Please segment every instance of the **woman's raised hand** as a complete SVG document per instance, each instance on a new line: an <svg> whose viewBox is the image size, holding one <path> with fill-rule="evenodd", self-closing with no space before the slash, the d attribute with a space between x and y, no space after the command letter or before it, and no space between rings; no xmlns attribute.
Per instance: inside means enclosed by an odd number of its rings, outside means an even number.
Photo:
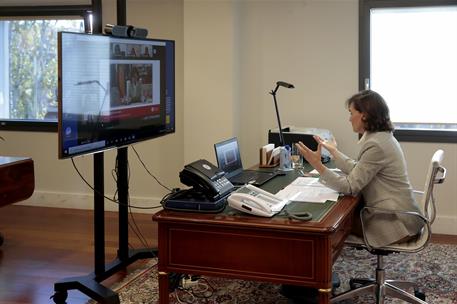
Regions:
<svg viewBox="0 0 457 304"><path fill-rule="evenodd" d="M325 141L322 138L318 136L314 136L314 138L318 144L318 145L323 147L326 149L333 155L338 151L337 149L337 145L336 141L333 136L330 140Z"/></svg>
<svg viewBox="0 0 457 304"><path fill-rule="evenodd" d="M321 172L324 168L324 167L321 161L321 145L319 144L317 149L318 150L314 151L310 149L300 141L294 145L298 148L300 152L309 164L314 167L317 171L321 173Z"/></svg>

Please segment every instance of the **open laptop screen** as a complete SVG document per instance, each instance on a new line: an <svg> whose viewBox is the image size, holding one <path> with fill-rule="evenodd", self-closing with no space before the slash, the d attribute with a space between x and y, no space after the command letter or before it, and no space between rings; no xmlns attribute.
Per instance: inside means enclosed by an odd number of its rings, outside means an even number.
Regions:
<svg viewBox="0 0 457 304"><path fill-rule="evenodd" d="M214 144L217 162L219 169L220 169L226 172L228 177L230 177L242 171L243 169L238 145L237 138L233 138Z"/></svg>

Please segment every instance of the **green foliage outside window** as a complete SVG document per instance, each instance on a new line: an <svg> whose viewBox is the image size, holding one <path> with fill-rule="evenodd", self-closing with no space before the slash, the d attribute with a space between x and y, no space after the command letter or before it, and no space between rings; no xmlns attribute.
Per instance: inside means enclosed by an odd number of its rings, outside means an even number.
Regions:
<svg viewBox="0 0 457 304"><path fill-rule="evenodd" d="M64 31L82 32L84 29L83 20L17 20L7 21L9 25L8 35L9 55L9 119L14 119L39 120L46 119L46 115L53 107L54 113L57 106L57 79L58 75L57 66L57 31Z"/></svg>

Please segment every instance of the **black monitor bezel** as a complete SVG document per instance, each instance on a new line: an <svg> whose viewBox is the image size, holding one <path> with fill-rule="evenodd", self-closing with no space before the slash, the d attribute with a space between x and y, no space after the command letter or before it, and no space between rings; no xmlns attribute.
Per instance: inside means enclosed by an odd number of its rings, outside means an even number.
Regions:
<svg viewBox="0 0 457 304"><path fill-rule="evenodd" d="M115 37L110 35L100 34L79 33L62 31L58 33L58 111L58 121L57 125L58 133L58 159L65 159L102 152L123 147L140 142L160 137L174 133L176 129L176 76L175 55L176 57L175 41L167 39L143 38L119 37ZM117 40L134 41L143 41L164 42L172 44L173 55L171 59L171 62L173 66L172 73L173 73L172 78L173 83L172 88L172 93L173 99L170 113L172 117L172 127L159 129L159 131L155 131L140 138L136 138L127 142L118 144L114 143L103 147L70 154L64 154L63 124L62 113L62 66L61 62L62 56L62 46L61 44L62 34L81 35L112 38Z"/></svg>

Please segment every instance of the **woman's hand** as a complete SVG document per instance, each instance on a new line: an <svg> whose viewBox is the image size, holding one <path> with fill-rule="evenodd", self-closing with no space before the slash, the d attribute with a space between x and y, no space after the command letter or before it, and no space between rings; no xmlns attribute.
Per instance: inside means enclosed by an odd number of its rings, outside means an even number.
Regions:
<svg viewBox="0 0 457 304"><path fill-rule="evenodd" d="M319 173L321 173L325 170L325 166L322 164L321 159L321 146L323 146L319 143L317 150L318 151L314 151L310 149L306 146L300 141L300 142L295 144L297 148L298 148L300 152L309 164L315 168Z"/></svg>
<svg viewBox="0 0 457 304"><path fill-rule="evenodd" d="M313 136L319 146L323 146L326 150L327 149L334 157L337 152L337 145L336 141L333 136L331 139L331 140L326 141L321 138L322 137L317 136Z"/></svg>

